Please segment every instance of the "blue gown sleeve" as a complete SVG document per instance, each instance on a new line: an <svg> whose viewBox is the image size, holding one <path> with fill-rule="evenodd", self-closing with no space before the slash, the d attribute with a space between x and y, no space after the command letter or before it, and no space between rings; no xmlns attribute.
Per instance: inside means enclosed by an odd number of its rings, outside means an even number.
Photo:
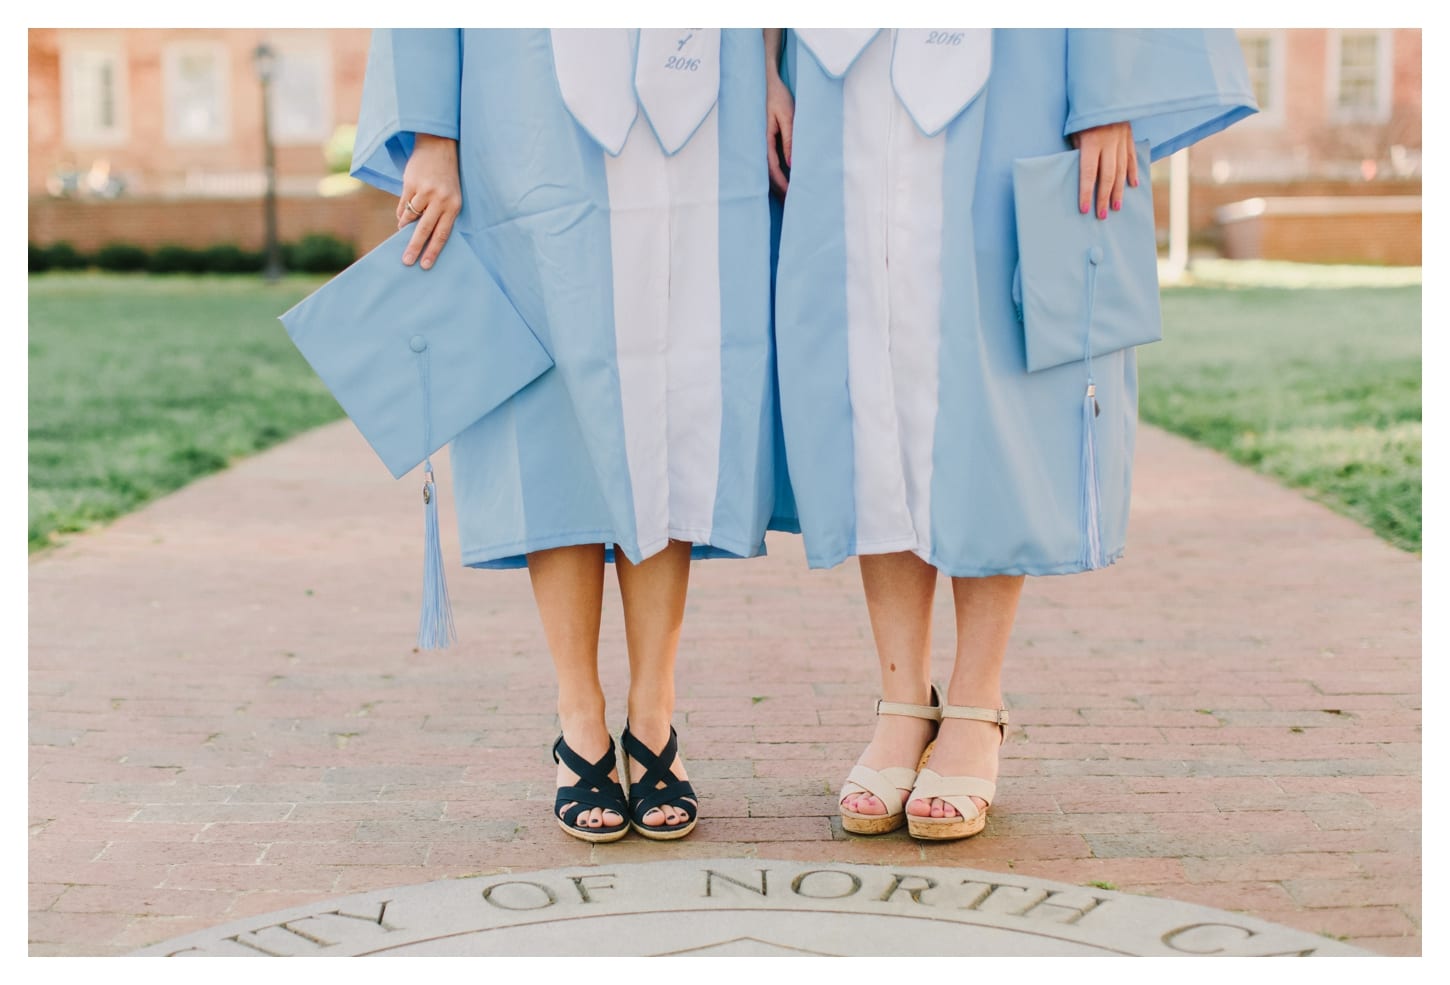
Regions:
<svg viewBox="0 0 1450 985"><path fill-rule="evenodd" d="M1068 114L1063 136L1091 127L1123 121L1131 121L1134 139L1150 141L1152 160L1157 160L1219 131L1257 111L1245 61L1233 29L1069 29L1067 47Z"/></svg>
<svg viewBox="0 0 1450 985"><path fill-rule="evenodd" d="M457 29L377 29L372 33L350 173L360 180L394 194L401 194L403 170L412 151L417 132L457 139L459 135L459 110L461 90L461 31Z"/></svg>

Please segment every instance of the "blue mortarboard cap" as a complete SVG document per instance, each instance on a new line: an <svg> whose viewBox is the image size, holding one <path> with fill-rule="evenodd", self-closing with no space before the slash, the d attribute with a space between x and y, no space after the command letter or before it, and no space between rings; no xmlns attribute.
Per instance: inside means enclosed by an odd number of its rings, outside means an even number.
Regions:
<svg viewBox="0 0 1450 985"><path fill-rule="evenodd" d="M1140 186L1124 190L1121 209L1102 220L1079 211L1079 152L1075 150L1013 161L1013 190L1019 245L1018 283L1015 287L1024 326L1029 373L1162 339L1158 286L1156 238L1149 171L1149 148L1146 141L1137 144Z"/></svg>
<svg viewBox="0 0 1450 985"><path fill-rule="evenodd" d="M400 261L415 229L409 224L280 317L295 344L395 478L424 463L425 541L424 610L419 633L420 647L446 645L454 636L437 534L437 499L429 456L554 365L551 358L462 235L451 238L430 270Z"/></svg>
<svg viewBox="0 0 1450 985"><path fill-rule="evenodd" d="M1140 186L1124 190L1121 208L1104 219L1079 211L1080 153L1075 150L1013 161L1013 193L1020 259L1012 291L1023 321L1027 370L1035 372L1079 361L1083 365L1085 385L1081 405L1081 475L1080 514L1082 565L1090 569L1107 565L1101 539L1100 496L1095 433L1098 404L1091 358L1161 339L1162 332L1157 273L1156 239L1149 173L1150 144L1143 140L1136 145Z"/></svg>
<svg viewBox="0 0 1450 985"><path fill-rule="evenodd" d="M400 261L414 230L409 224L280 317L291 338L395 478L400 477L553 365L551 358L463 237L453 236L429 271Z"/></svg>

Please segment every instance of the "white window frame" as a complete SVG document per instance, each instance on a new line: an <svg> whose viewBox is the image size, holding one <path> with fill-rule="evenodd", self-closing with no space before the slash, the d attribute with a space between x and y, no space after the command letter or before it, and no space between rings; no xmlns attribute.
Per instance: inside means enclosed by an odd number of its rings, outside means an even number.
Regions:
<svg viewBox="0 0 1450 985"><path fill-rule="evenodd" d="M1340 123L1385 123L1390 119L1393 105L1393 31L1386 29L1374 30L1330 30L1327 45L1327 96L1330 119ZM1341 47L1344 34L1374 34L1377 41L1376 105L1371 111L1342 108L1339 103L1341 76Z"/></svg>
<svg viewBox="0 0 1450 985"><path fill-rule="evenodd" d="M113 147L125 144L129 138L129 95L128 62L124 46L119 39L76 39L63 42L61 46L61 91L63 130L67 145L82 147ZM88 111L82 112L79 100L83 86L79 75L97 58L111 61L113 73L114 118L111 127L106 128L93 125Z"/></svg>
<svg viewBox="0 0 1450 985"><path fill-rule="evenodd" d="M231 101L231 74L230 53L226 45L220 42L187 40L168 43L163 50L163 92L166 142L173 145L215 145L227 143L231 135L232 124ZM218 75L218 125L214 132L200 135L181 132L173 99L180 81L180 63L182 58L190 55L204 55L212 58Z"/></svg>
<svg viewBox="0 0 1450 985"><path fill-rule="evenodd" d="M319 128L316 132L298 133L286 133L277 128L281 117L274 109L272 113L272 139L277 146L307 146L323 144L331 137L334 128L333 111L333 56L330 47L313 42L293 42L283 38L273 45L279 65L290 57L297 58L314 58L320 61L318 98L322 109ZM269 91L269 99L274 100L284 97L278 85L278 78L274 75Z"/></svg>
<svg viewBox="0 0 1450 985"><path fill-rule="evenodd" d="M1283 29L1241 29L1236 32L1239 39L1267 39L1269 46L1269 65L1268 106L1260 106L1260 112L1245 119L1242 124L1260 127L1279 127L1283 125L1285 117L1286 81L1286 39Z"/></svg>

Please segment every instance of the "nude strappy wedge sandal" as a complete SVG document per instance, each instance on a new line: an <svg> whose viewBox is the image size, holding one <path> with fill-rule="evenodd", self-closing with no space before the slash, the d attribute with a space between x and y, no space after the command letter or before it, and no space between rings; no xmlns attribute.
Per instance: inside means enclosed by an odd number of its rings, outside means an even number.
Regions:
<svg viewBox="0 0 1450 985"><path fill-rule="evenodd" d="M871 835L887 833L899 829L906 821L905 804L901 791L910 791L917 780L918 771L929 755L933 744L929 742L919 758L915 769L904 767L888 767L882 770L876 770L858 763L853 767L838 797L838 805L844 831L856 834ZM920 718L939 724L943 708L943 697L934 683L931 687L931 705L920 705L876 700L876 715L896 715ZM845 798L855 793L868 793L880 799L887 809L887 814L862 814L839 805Z"/></svg>
<svg viewBox="0 0 1450 985"><path fill-rule="evenodd" d="M910 837L925 840L957 840L977 834L985 828L987 808L978 811L971 798L978 797L989 806L995 795L996 783L980 778L964 776L944 776L928 768L920 768L915 787L911 790L908 800L939 798L957 809L958 816L949 818L907 816ZM978 707L945 705L941 710L942 718L968 719L996 724L1004 743L1008 718L1007 709L991 709Z"/></svg>

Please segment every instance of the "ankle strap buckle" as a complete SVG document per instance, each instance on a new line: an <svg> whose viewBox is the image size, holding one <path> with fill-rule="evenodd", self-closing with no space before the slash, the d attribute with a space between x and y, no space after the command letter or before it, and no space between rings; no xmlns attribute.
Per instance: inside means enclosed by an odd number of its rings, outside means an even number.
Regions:
<svg viewBox="0 0 1450 985"><path fill-rule="evenodd" d="M934 683L930 690L930 704L924 705L888 701L879 697L875 703L875 713L878 717L884 714L919 718L930 721L940 721L943 702L939 690Z"/></svg>
<svg viewBox="0 0 1450 985"><path fill-rule="evenodd" d="M1004 708L995 709L969 706L962 706L946 705L942 712L943 718L955 718L987 722L1001 726L1006 726L1009 722L1008 711Z"/></svg>

